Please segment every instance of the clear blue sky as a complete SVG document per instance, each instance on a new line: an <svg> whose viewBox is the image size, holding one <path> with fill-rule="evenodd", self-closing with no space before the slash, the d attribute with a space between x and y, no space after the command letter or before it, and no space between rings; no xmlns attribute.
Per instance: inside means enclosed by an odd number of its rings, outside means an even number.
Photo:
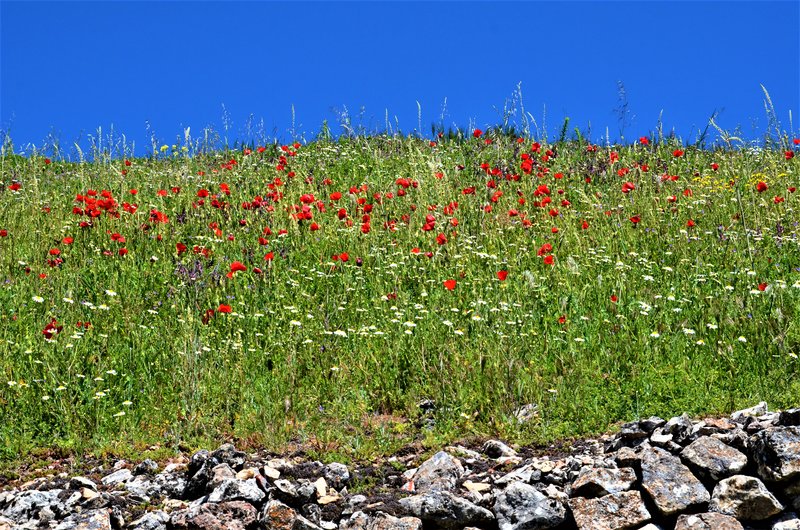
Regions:
<svg viewBox="0 0 800 530"><path fill-rule="evenodd" d="M439 122L446 97L445 125L485 127L500 122L503 104L521 82L525 110L555 136L565 115L585 132L591 122L592 137L597 142L608 127L613 139L619 137L618 80L625 84L630 118L623 135L630 141L655 129L661 110L665 127L692 141L715 109L721 111L718 121L727 130L740 125L748 139L761 135L767 124L760 84L768 88L783 128L789 130L789 110L793 114L795 133L800 125L800 1L769 2L456 2L49 2L0 0L0 128L9 131L17 148L29 143L41 146L49 132L56 132L64 146L110 126L136 143L138 155L150 151L148 120L159 142L173 143L187 126L195 136L208 124L223 132L223 104L228 111L230 140L254 140L246 129L249 115L257 132L262 118L266 135L290 141L294 105L296 131L311 139L325 118L336 124L335 108L347 108L355 120L363 106L365 127L384 129L387 109L393 128L396 119L404 133L417 129L419 101L423 134L430 135L430 123Z"/></svg>

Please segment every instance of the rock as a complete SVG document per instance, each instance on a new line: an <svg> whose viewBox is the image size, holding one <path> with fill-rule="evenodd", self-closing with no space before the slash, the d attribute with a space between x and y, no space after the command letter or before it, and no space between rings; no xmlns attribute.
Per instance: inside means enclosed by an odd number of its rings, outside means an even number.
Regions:
<svg viewBox="0 0 800 530"><path fill-rule="evenodd" d="M317 498L327 495L328 491L328 487L326 482L324 478L320 477L313 483L315 490Z"/></svg>
<svg viewBox="0 0 800 530"><path fill-rule="evenodd" d="M710 436L704 436L697 439L680 452L684 460L693 465L700 475L710 478L715 481L737 474L748 464L747 456L735 449Z"/></svg>
<svg viewBox="0 0 800 530"><path fill-rule="evenodd" d="M513 482L503 490L496 494L493 508L500 530L528 530L553 528L563 523L566 518L566 507L560 502L550 498L531 485L520 482Z"/></svg>
<svg viewBox="0 0 800 530"><path fill-rule="evenodd" d="M97 490L97 484L89 478L81 476L77 476L71 478L68 484L69 489L79 490L82 488L88 488L95 491Z"/></svg>
<svg viewBox="0 0 800 530"><path fill-rule="evenodd" d="M447 491L433 490L426 493L400 499L399 503L406 513L445 528L454 529L473 524L485 524L494 520L494 516L491 512Z"/></svg>
<svg viewBox="0 0 800 530"><path fill-rule="evenodd" d="M229 478L224 480L209 494L207 503L216 503L240 500L248 502L252 504L259 504L267 495L259 488L255 479L240 480L233 478Z"/></svg>
<svg viewBox="0 0 800 530"><path fill-rule="evenodd" d="M149 512L129 524L126 530L166 530L166 526L170 518L169 514L163 511L157 510L158 511Z"/></svg>
<svg viewBox="0 0 800 530"><path fill-rule="evenodd" d="M334 462L325 466L323 473L326 480L329 483L335 488L340 488L349 482L350 478L350 473L348 467L340 463Z"/></svg>
<svg viewBox="0 0 800 530"><path fill-rule="evenodd" d="M146 478L146 475L137 475L131 480L125 483L125 489L131 494L136 496L142 502L149 502L151 497L160 494L160 489L152 484L153 483Z"/></svg>
<svg viewBox="0 0 800 530"><path fill-rule="evenodd" d="M781 512L784 508L777 499L767 489L759 479L744 475L735 475L719 482L714 489L709 506L709 511L717 512L743 520L752 521L760 521L771 517Z"/></svg>
<svg viewBox="0 0 800 530"><path fill-rule="evenodd" d="M767 411L767 403L763 401L758 404L752 407L734 412L730 416L733 421L738 423L743 424L746 418L751 417L756 417L765 414Z"/></svg>
<svg viewBox="0 0 800 530"><path fill-rule="evenodd" d="M800 510L800 479L798 479L793 482L787 485L783 488L783 495L788 499L791 504L791 508L795 510Z"/></svg>
<svg viewBox="0 0 800 530"><path fill-rule="evenodd" d="M91 510L80 513L72 514L57 525L54 530L112 530L111 522L110 511L105 508L100 510Z"/></svg>
<svg viewBox="0 0 800 530"><path fill-rule="evenodd" d="M154 474L158 469L158 464L154 461L150 459L147 459L136 465L133 471L133 475Z"/></svg>
<svg viewBox="0 0 800 530"><path fill-rule="evenodd" d="M217 465L217 459L207 458L203 462L199 468L189 479L186 483L182 496L186 499L193 500L201 497L206 494L209 488L209 484L214 474L213 470ZM190 463L190 470L193 468Z"/></svg>
<svg viewBox="0 0 800 530"><path fill-rule="evenodd" d="M476 493L480 493L491 490L491 485L487 483L478 483L468 480L462 484L464 488L471 492Z"/></svg>
<svg viewBox="0 0 800 530"><path fill-rule="evenodd" d="M292 530L296 521L297 515L295 510L277 500L270 500L263 508L259 514L258 519L259 523L269 530Z"/></svg>
<svg viewBox="0 0 800 530"><path fill-rule="evenodd" d="M634 470L630 468L612 469L602 468L591 468L582 471L572 485L572 496L589 497L599 497L629 490L637 480L636 475Z"/></svg>
<svg viewBox="0 0 800 530"><path fill-rule="evenodd" d="M174 473L165 470L155 476L152 482L154 486L158 488L163 495L170 497L181 497L186 489L186 481L183 477L172 474Z"/></svg>
<svg viewBox="0 0 800 530"><path fill-rule="evenodd" d="M736 519L732 517L718 513L705 513L679 516L676 522L675 530L743 530L742 524Z"/></svg>
<svg viewBox="0 0 800 530"><path fill-rule="evenodd" d="M777 422L777 425L784 426L800 426L800 408L793 408L780 412Z"/></svg>
<svg viewBox="0 0 800 530"><path fill-rule="evenodd" d="M172 514L170 518L170 527L175 530L244 530L255 523L257 516L257 510L251 505L242 501L234 501L230 502L201 504Z"/></svg>
<svg viewBox="0 0 800 530"><path fill-rule="evenodd" d="M106 485L114 485L123 483L133 478L132 472L128 469L121 469L102 478L101 482Z"/></svg>
<svg viewBox="0 0 800 530"><path fill-rule="evenodd" d="M268 478L272 480L276 480L281 477L281 472L273 467L269 466L270 465L265 465L261 470L263 475Z"/></svg>
<svg viewBox="0 0 800 530"><path fill-rule="evenodd" d="M37 517L40 511L44 508L59 504L59 499L58 497L62 490L56 489L47 491L31 490L21 492L13 498L9 505L1 514L17 523L23 523ZM60 507L53 511L62 511Z"/></svg>
<svg viewBox="0 0 800 530"><path fill-rule="evenodd" d="M789 512L783 515L773 522L771 530L800 530L800 518L797 514Z"/></svg>
<svg viewBox="0 0 800 530"><path fill-rule="evenodd" d="M800 427L795 426L787 427L774 427L766 429L752 436L749 440L749 448L751 456L756 465L759 476L763 479L769 481L782 481L800 477Z"/></svg>
<svg viewBox="0 0 800 530"><path fill-rule="evenodd" d="M709 501L710 495L702 484L680 460L663 449L652 447L642 453L642 486L649 495L662 515L668 516L705 503Z"/></svg>
<svg viewBox="0 0 800 530"><path fill-rule="evenodd" d="M640 456L635 449L627 447L622 447L614 454L614 460L620 468L629 467L633 467L638 468L640 464Z"/></svg>
<svg viewBox="0 0 800 530"><path fill-rule="evenodd" d="M228 464L232 469L237 471L242 469L246 459L246 454L241 451L237 451L232 444L227 443L221 446L211 454L211 457L216 458L221 463Z"/></svg>
<svg viewBox="0 0 800 530"><path fill-rule="evenodd" d="M415 490L421 493L438 490L453 490L457 482L464 473L464 469L460 461L442 450L422 464L414 475L414 482Z"/></svg>
<svg viewBox="0 0 800 530"><path fill-rule="evenodd" d="M570 499L569 504L578 527L582 530L610 530L614 529L623 530L631 528L636 528L650 520L651 516L646 507L639 491L626 491L611 494L595 499L588 499L580 497Z"/></svg>
<svg viewBox="0 0 800 530"><path fill-rule="evenodd" d="M650 440L653 445L659 446L663 446L673 441L673 435L671 434L664 433L662 428L657 428L650 437Z"/></svg>
<svg viewBox="0 0 800 530"><path fill-rule="evenodd" d="M529 463L508 473L494 481L495 485L502 486L517 481L528 483L538 481L541 479L542 474L541 470L535 468L533 464Z"/></svg>
<svg viewBox="0 0 800 530"><path fill-rule="evenodd" d="M693 425L691 420L686 413L680 416L671 418L663 427L663 434L671 434L675 443L682 444L687 441L688 437L690 436Z"/></svg>
<svg viewBox="0 0 800 530"><path fill-rule="evenodd" d="M496 459L502 457L516 457L517 455L513 449L501 441L497 440L489 440L482 446L482 450L488 457Z"/></svg>
<svg viewBox="0 0 800 530"><path fill-rule="evenodd" d="M422 530L422 521L414 517L408 517L398 518L379 511L373 516L369 516L363 512L359 511L351 515L349 519L343 519L339 526L339 530Z"/></svg>

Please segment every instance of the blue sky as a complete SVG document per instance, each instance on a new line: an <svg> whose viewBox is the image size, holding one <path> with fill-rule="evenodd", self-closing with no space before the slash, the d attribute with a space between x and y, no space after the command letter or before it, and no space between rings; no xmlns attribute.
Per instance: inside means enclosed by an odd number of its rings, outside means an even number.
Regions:
<svg viewBox="0 0 800 530"><path fill-rule="evenodd" d="M445 99L444 126L482 127L501 122L503 105L521 85L524 108L553 137L565 118L598 141L606 134L631 141L655 129L662 110L664 127L692 142L713 111L721 111L717 122L729 131L739 126L746 138L760 137L767 125L760 83L768 89L783 128L788 130L791 110L796 132L800 127L800 2L647 2L263 2L49 2L0 0L0 128L9 132L18 149L28 144L42 145L51 132L64 144L83 143L101 127L105 136L112 128L136 143L137 154L149 153L152 134L159 143L174 143L187 126L195 137L208 124L232 140L292 139L292 104L295 135L311 140L325 118L338 133L336 109L347 108L356 125L362 106L364 127L383 130L387 119L407 134L418 128L418 102L423 134L429 136L431 123L441 123ZM629 109L624 129L620 131L618 82L624 83Z"/></svg>

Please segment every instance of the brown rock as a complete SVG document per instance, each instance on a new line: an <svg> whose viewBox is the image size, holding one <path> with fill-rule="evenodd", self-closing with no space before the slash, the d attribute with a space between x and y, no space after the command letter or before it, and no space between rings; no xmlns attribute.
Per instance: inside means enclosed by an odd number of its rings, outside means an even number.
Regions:
<svg viewBox="0 0 800 530"><path fill-rule="evenodd" d="M742 525L736 518L725 515L711 512L712 513L706 513L687 515L681 515L678 519L674 530L744 530Z"/></svg>
<svg viewBox="0 0 800 530"><path fill-rule="evenodd" d="M737 474L748 464L746 455L715 438L704 436L694 441L681 452L683 459L694 465L701 474L707 476L715 481Z"/></svg>
<svg viewBox="0 0 800 530"><path fill-rule="evenodd" d="M569 500L569 504L579 530L623 530L631 528L637 528L644 523L650 520L650 514L647 510L639 491L626 491L619 493L612 494L596 499L587 499L579 497Z"/></svg>
<svg viewBox="0 0 800 530"><path fill-rule="evenodd" d="M572 495L586 497L599 497L629 490L636 481L636 475L633 469L629 468L614 469L600 468L591 468L581 473L572 485Z"/></svg>
<svg viewBox="0 0 800 530"><path fill-rule="evenodd" d="M718 483L714 490L709 507L709 511L717 512L743 520L756 521L767 519L781 512L784 508L777 499L770 493L762 482L757 478L744 475L735 475Z"/></svg>
<svg viewBox="0 0 800 530"><path fill-rule="evenodd" d="M293 509L277 500L272 500L266 504L259 515L259 521L267 530L292 530L297 518L297 513Z"/></svg>

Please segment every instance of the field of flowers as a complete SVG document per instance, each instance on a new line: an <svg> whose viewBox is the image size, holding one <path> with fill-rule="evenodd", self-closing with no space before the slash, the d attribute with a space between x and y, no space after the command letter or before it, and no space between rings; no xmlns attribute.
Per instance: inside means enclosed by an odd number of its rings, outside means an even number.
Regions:
<svg viewBox="0 0 800 530"><path fill-rule="evenodd" d="M179 147L165 147L153 157L72 162L5 154L0 166L0 458L10 459L38 447L113 448L119 444L200 444L232 436L278 448L291 440L357 457L389 450L414 438L445 440L491 434L515 441L539 441L606 430L614 422L654 414L727 411L765 399L773 407L797 405L800 388L800 247L798 243L800 160L797 140L762 149L705 149L644 137L631 145L600 146L574 141L546 144L493 131L424 139L386 135L244 148L191 156ZM421 400L432 400L431 421L424 422Z"/></svg>

